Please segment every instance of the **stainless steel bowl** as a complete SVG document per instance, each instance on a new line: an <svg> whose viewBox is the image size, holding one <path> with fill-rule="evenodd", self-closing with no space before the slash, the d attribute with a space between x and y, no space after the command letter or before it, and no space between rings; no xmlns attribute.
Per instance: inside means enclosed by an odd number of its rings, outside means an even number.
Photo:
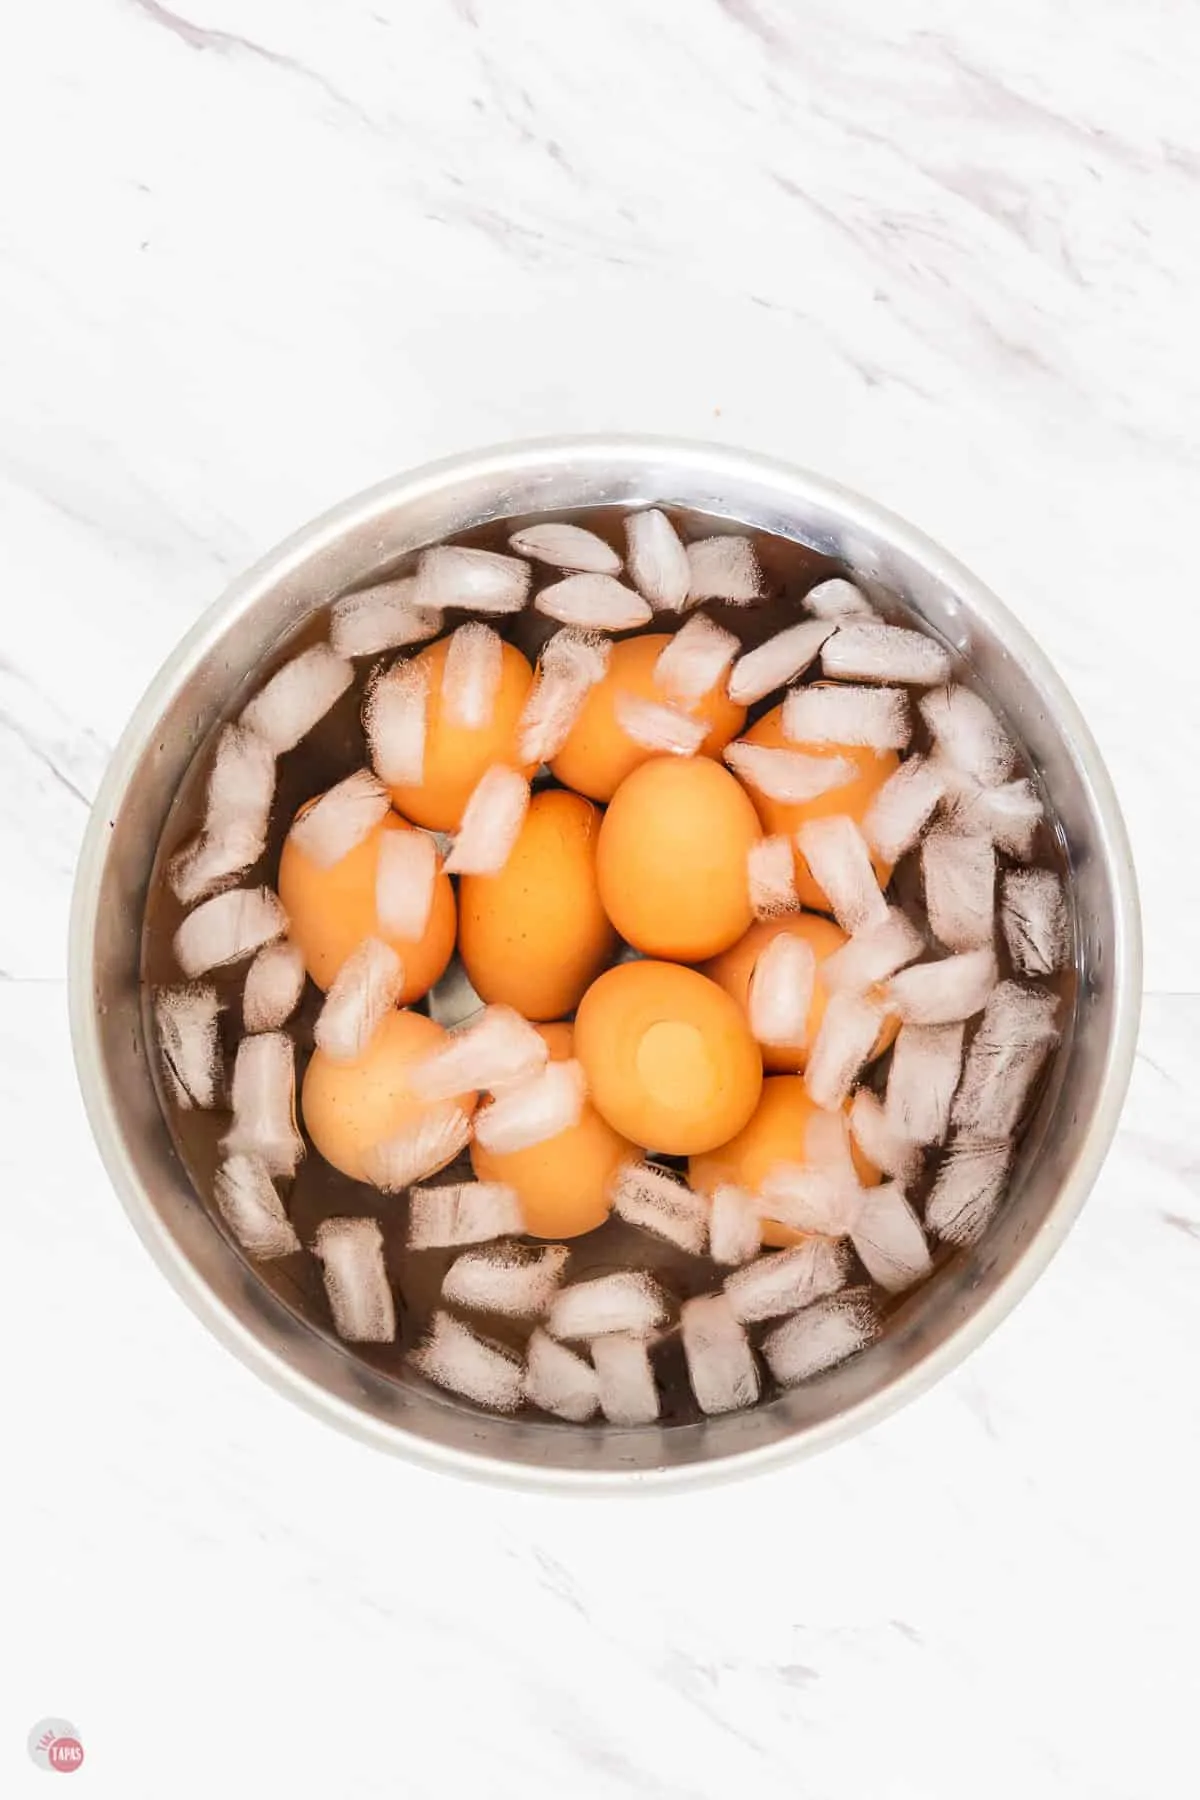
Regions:
<svg viewBox="0 0 1200 1800"><path fill-rule="evenodd" d="M1129 845L1109 779L1087 728L1058 676L1015 619L979 582L922 534L870 502L818 476L718 446L642 438L590 437L520 443L454 459L381 484L302 530L241 579L199 622L153 681L124 734L97 799L79 865L71 923L70 996L75 1059L90 1121L112 1181L142 1238L184 1299L230 1347L281 1392L360 1438L430 1466L492 1481L580 1491L680 1485L763 1469L846 1438L928 1387L988 1334L1046 1266L1087 1195L1116 1127L1134 1051L1140 991L1140 927ZM1074 885L1078 955L1076 1012L1053 1078L1022 1148L1009 1200L982 1243L909 1297L881 1342L837 1372L756 1410L668 1430L575 1427L488 1418L418 1383L403 1386L379 1376L291 1313L260 1281L197 1200L162 1119L148 1063L138 988L141 928L149 873L166 815L197 745L269 651L314 608L417 547L506 515L665 500L804 542L897 592L935 632L966 655L1039 768L1065 840Z"/></svg>

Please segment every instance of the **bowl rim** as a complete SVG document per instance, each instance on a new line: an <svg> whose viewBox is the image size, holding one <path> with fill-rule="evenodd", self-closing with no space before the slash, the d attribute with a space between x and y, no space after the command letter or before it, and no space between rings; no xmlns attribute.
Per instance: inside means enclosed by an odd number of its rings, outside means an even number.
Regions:
<svg viewBox="0 0 1200 1800"><path fill-rule="evenodd" d="M983 1342L1032 1287L1059 1248L1093 1186L1117 1128L1134 1060L1142 990L1142 938L1139 901L1128 834L1107 768L1074 699L1049 659L1006 606L958 560L910 522L854 490L813 470L724 444L647 434L580 434L514 440L456 454L386 478L338 503L285 538L225 588L168 655L143 692L115 748L95 797L76 869L69 924L68 997L73 1058L88 1121L107 1176L140 1238L173 1287L219 1341L275 1390L346 1433L429 1470L527 1492L580 1494L655 1493L716 1485L783 1466L856 1435L928 1390ZM779 481L866 524L941 579L973 613L998 626L1005 641L1032 668L1086 769L1111 880L1116 941L1112 947L1113 1023L1087 1133L1046 1218L988 1297L901 1377L807 1431L709 1461L642 1470L586 1471L513 1464L481 1452L435 1445L399 1425L372 1418L297 1370L233 1313L199 1275L147 1199L102 1080L98 1020L93 1000L95 924L109 832L129 784L174 693L220 639L229 621L286 576L381 509L499 469L512 473L551 460L601 463L615 458L661 460L734 482L747 478Z"/></svg>

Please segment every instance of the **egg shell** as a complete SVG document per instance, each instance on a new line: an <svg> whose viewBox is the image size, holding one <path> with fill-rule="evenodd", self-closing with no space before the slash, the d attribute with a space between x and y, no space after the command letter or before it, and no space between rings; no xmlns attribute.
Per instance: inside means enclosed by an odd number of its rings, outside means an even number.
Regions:
<svg viewBox="0 0 1200 1800"><path fill-rule="evenodd" d="M706 758L657 757L641 765L622 784L611 801L600 829L597 863L600 898L619 934L648 956L693 963L714 956L740 940L752 922L747 865L749 850L762 836L755 810L735 777L723 766Z"/></svg>
<svg viewBox="0 0 1200 1800"><path fill-rule="evenodd" d="M401 959L405 975L399 1001L405 1005L423 996L445 971L455 948L457 916L452 883L439 867L428 922L419 942L385 934L380 927L376 903L376 879L380 842L384 833L413 829L407 821L392 812L339 862L321 869L300 850L290 836L285 841L280 862L278 891L289 920L289 937L301 949L308 974L323 991L328 989L346 958L368 937L377 937L388 943Z"/></svg>
<svg viewBox="0 0 1200 1800"><path fill-rule="evenodd" d="M423 649L413 661L425 667L429 679L423 775L420 784L394 786L391 791L395 806L408 818L428 828L452 833L458 828L467 801L481 777L495 764L503 764L531 776L536 765L517 762L518 722L532 684L533 672L526 658L512 645L503 641L500 679L488 722L477 728L451 722L444 714L442 684L450 640L448 636Z"/></svg>
<svg viewBox="0 0 1200 1800"><path fill-rule="evenodd" d="M582 796L555 789L534 795L514 847L503 869L494 876L463 876L459 889L459 950L471 983L485 1002L509 1004L531 1021L553 1020L571 1012L615 949L615 934L602 905L595 871L600 813Z"/></svg>
<svg viewBox="0 0 1200 1800"><path fill-rule="evenodd" d="M797 743L785 736L782 729L782 705L768 712L743 735L745 742L770 748L789 748L814 757L842 757L853 763L859 772L851 781L803 803L792 804L772 799L747 785L747 790L767 834L785 834L793 839L799 827L809 820L846 814L860 825L878 790L900 764L895 751L878 752L864 747ZM799 848L795 849L797 895L803 905L822 912L830 910L828 898L814 879ZM889 881L893 866L876 855L871 859L882 888Z"/></svg>
<svg viewBox="0 0 1200 1800"><path fill-rule="evenodd" d="M668 705L672 697L655 682L654 671L659 655L670 641L670 634L652 633L614 643L606 675L591 690L563 746L550 765L555 775L564 785L603 803L609 801L627 776L656 753L629 737L617 721L616 707L620 693ZM725 746L741 731L746 712L728 699L723 679L690 710L691 716L706 721L710 728L699 750L705 757L719 757Z"/></svg>
<svg viewBox="0 0 1200 1800"><path fill-rule="evenodd" d="M689 1162L689 1182L696 1191L711 1195L718 1185L730 1184L756 1195L769 1172L779 1164L808 1162L807 1129L820 1110L810 1098L799 1075L774 1075L763 1081L760 1100L748 1123L729 1141L709 1153L692 1156ZM801 1242L803 1235L777 1222L769 1221L764 1226L764 1244L783 1248ZM881 1176L851 1139L853 1159L861 1181L866 1185L877 1185Z"/></svg>
<svg viewBox="0 0 1200 1800"><path fill-rule="evenodd" d="M608 970L595 981L581 1002L575 1021L575 1050L587 1076L592 1103L610 1124L630 1140L660 1153L684 1155L715 1148L739 1132L756 1108L762 1083L762 1058L739 1008L725 991L696 971L661 961L634 961Z"/></svg>
<svg viewBox="0 0 1200 1800"><path fill-rule="evenodd" d="M470 1158L478 1180L504 1182L519 1195L528 1235L557 1240L586 1234L605 1222L611 1209L610 1184L621 1162L639 1157L640 1150L612 1128L587 1100L577 1124L553 1138L521 1151L496 1156L473 1142ZM563 1022L538 1027L554 1061L567 1060L574 1055L572 1026Z"/></svg>
<svg viewBox="0 0 1200 1800"><path fill-rule="evenodd" d="M376 1146L428 1110L428 1103L415 1097L408 1084L412 1066L442 1046L448 1034L432 1020L415 1012L397 1010L386 1017L359 1058L352 1062L333 1062L318 1048L310 1059L302 1085L301 1106L304 1124L317 1152L331 1165L354 1180L365 1180L365 1157ZM473 1092L457 1096L455 1102L469 1117L475 1110L477 1095Z"/></svg>
<svg viewBox="0 0 1200 1800"><path fill-rule="evenodd" d="M834 922L819 914L800 913L775 920L755 923L735 945L703 966L702 972L728 992L748 1018L750 985L757 961L770 942L780 935L794 936L810 944L817 964L812 1001L809 1009L805 1045L795 1046L761 1045L764 1068L771 1072L802 1072L824 1014L827 994L821 979L821 962L846 942L846 936Z"/></svg>

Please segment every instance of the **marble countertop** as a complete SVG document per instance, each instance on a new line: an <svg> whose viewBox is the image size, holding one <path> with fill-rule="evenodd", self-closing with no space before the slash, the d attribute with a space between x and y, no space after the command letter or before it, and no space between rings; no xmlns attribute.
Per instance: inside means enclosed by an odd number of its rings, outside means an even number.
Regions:
<svg viewBox="0 0 1200 1800"><path fill-rule="evenodd" d="M959 1800L1158 1800L1192 1791L1200 1241L1200 833L1177 831L1200 757L1189 568L1200 458L1198 17L1182 0L987 0L967 11L936 0L289 0L71 0L26 8L0 74L8 182L0 240L0 867L0 1133L6 1278L1 1316L13 1461L4 1484L7 1635L16 1653L0 1699L0 1787L41 1793L25 1735L45 1715L72 1719L86 1746L80 1791L123 1799L239 1793L570 1800ZM1091 721L1128 814L1146 911L1148 992L1134 1081L1115 1149L1067 1247L1012 1320L935 1392L842 1450L747 1485L638 1503L538 1499L463 1486L389 1461L288 1408L212 1340L151 1266L107 1187L77 1099L66 1030L65 929L73 862L99 772L139 692L181 633L238 569L335 498L426 458L517 435L612 428L712 437L819 467L916 520L988 580L1049 650Z"/></svg>

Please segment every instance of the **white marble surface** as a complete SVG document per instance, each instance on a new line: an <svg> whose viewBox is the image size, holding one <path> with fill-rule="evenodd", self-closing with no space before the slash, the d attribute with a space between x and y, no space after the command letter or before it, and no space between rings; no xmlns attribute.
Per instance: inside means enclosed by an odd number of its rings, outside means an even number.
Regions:
<svg viewBox="0 0 1200 1800"><path fill-rule="evenodd" d="M0 70L6 197L0 229L0 867L0 1109L10 1470L4 1483L5 1635L14 1655L0 1694L0 1789L42 1792L24 1736L47 1713L73 1718L86 1742L80 1790L121 1799L220 1792L358 1796L820 1800L1144 1800L1192 1792L1200 1259L1200 838L1181 831L1200 760L1191 543L1200 456L1198 14L1181 0L988 0L969 10L936 0L288 0L51 0L19 11ZM1066 1250L1014 1319L936 1393L841 1452L743 1487L633 1505L496 1496L396 1466L289 1410L210 1340L150 1266L108 1190L76 1100L65 1025L64 935L72 862L104 756L159 659L233 572L328 502L399 467L514 434L614 427L706 435L817 465L918 520L992 583L1052 653L1091 720L1128 813L1146 907L1148 1000L1133 1088L1115 1151Z"/></svg>

